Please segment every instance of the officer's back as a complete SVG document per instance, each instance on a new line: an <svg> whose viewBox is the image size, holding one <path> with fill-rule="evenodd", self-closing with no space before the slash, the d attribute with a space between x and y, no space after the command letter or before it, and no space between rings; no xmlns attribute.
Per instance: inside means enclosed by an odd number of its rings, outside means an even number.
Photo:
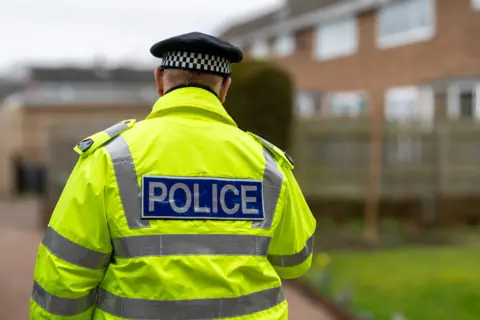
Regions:
<svg viewBox="0 0 480 320"><path fill-rule="evenodd" d="M31 307L31 314L55 319L69 315L86 316L80 319L169 319L287 319L287 304L283 295L280 278L297 278L310 267L315 223L292 173L293 163L282 151L261 138L241 131L222 106L230 84L230 63L241 62L242 54L239 49L218 39L200 33L191 33L159 42L150 49L153 55L162 58L162 64L154 73L160 97L146 120L137 123L133 120L122 122L81 142L76 148L81 157L56 208L44 241L40 248ZM46 270L53 267L61 271Z"/></svg>

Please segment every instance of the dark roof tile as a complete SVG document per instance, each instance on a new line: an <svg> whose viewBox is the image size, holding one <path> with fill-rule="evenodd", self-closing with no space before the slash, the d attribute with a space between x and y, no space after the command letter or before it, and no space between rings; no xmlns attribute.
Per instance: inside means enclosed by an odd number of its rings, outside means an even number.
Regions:
<svg viewBox="0 0 480 320"><path fill-rule="evenodd" d="M31 80L37 82L97 82L102 83L106 82L123 83L153 83L153 70L140 70L125 68L106 69L98 68L88 68L68 67L56 68L34 67L30 69Z"/></svg>

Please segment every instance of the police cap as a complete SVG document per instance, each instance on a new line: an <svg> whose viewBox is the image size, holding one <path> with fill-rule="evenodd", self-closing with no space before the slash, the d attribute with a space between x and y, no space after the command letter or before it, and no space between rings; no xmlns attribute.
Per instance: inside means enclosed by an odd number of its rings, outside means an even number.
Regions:
<svg viewBox="0 0 480 320"><path fill-rule="evenodd" d="M158 42L151 47L150 51L153 56L162 59L160 68L165 69L184 69L216 74L224 76L230 75L230 64L241 62L243 58L243 53L241 49L228 42L213 36L198 32L193 32L180 35Z"/></svg>

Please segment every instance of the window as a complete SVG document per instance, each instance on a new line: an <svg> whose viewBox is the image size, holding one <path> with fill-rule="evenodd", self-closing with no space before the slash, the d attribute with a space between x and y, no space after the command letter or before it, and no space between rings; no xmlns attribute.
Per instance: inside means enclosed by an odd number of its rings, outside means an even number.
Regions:
<svg viewBox="0 0 480 320"><path fill-rule="evenodd" d="M261 59L261 58L265 58L268 56L269 50L267 42L263 40L258 40L253 43L251 52L254 58Z"/></svg>
<svg viewBox="0 0 480 320"><path fill-rule="evenodd" d="M472 0L472 5L474 10L476 11L480 11L480 0Z"/></svg>
<svg viewBox="0 0 480 320"><path fill-rule="evenodd" d="M402 122L410 120L415 117L415 108L419 95L419 91L417 87L403 87L399 88L393 88L388 91L386 95L385 116L386 120L390 122Z"/></svg>
<svg viewBox="0 0 480 320"><path fill-rule="evenodd" d="M339 93L332 93L327 96L327 102L328 114L332 116L352 117L356 117L366 113L367 109L367 103L366 98L364 94L359 92L343 92Z"/></svg>
<svg viewBox="0 0 480 320"><path fill-rule="evenodd" d="M321 60L350 55L356 52L358 45L358 41L357 22L356 18L347 18L347 19L336 21L329 24L320 25L316 33L316 41L315 56Z"/></svg>
<svg viewBox="0 0 480 320"><path fill-rule="evenodd" d="M474 92L470 91L465 91L460 93L460 98L459 96L460 104L460 118L472 119L475 115L474 98Z"/></svg>
<svg viewBox="0 0 480 320"><path fill-rule="evenodd" d="M432 88L428 86L423 86L419 87L413 86L406 86L404 87L398 87L389 89L386 94L385 109L385 117L387 121L400 123L403 122L415 121L423 124L427 127L433 123L435 115L434 102L434 92Z"/></svg>
<svg viewBox="0 0 480 320"><path fill-rule="evenodd" d="M431 129L433 125L434 115L434 93L431 87L427 87L405 86L407 87L398 87L389 89L386 94L385 109L385 117L388 122L401 123L420 120L426 129ZM386 143L386 158L387 164L406 164L421 163L423 155L422 142L416 136L406 132L401 132L396 135L388 139Z"/></svg>
<svg viewBox="0 0 480 320"><path fill-rule="evenodd" d="M315 115L318 111L319 107L314 94L307 92L299 92L295 98L295 113L298 117L305 118L309 118Z"/></svg>
<svg viewBox="0 0 480 320"><path fill-rule="evenodd" d="M433 37L435 30L435 11L434 6L435 0L398 0L380 9L378 16L378 36L377 43L382 48L404 45L427 40Z"/></svg>
<svg viewBox="0 0 480 320"><path fill-rule="evenodd" d="M480 90L480 85L472 84L464 84L460 85L452 85L448 90L448 113L450 118L457 119L480 119L480 100L477 98Z"/></svg>
<svg viewBox="0 0 480 320"><path fill-rule="evenodd" d="M274 47L275 51L278 56L287 56L291 54L292 54L295 49L295 38L290 34L285 34L280 36L276 39Z"/></svg>

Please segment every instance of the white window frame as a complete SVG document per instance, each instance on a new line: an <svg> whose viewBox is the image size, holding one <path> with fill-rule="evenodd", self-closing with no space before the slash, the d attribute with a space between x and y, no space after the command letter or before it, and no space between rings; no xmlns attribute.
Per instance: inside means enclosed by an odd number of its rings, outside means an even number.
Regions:
<svg viewBox="0 0 480 320"><path fill-rule="evenodd" d="M472 0L472 7L474 11L480 11L480 0Z"/></svg>
<svg viewBox="0 0 480 320"><path fill-rule="evenodd" d="M293 34L291 33L282 33L275 39L274 48L275 54L280 57L283 57L291 55L295 50L296 48L296 40Z"/></svg>
<svg viewBox="0 0 480 320"><path fill-rule="evenodd" d="M384 110L385 120L388 122L398 123L419 122L428 125L432 124L435 118L434 101L434 91L432 87L426 86L413 86L406 86L392 87L387 90L385 94L385 106ZM407 111L407 113L402 115L397 113L398 110L392 109L391 103L395 101L398 102L399 100L406 101L409 99L409 95L413 99L411 102L411 110ZM400 106L399 109L406 111L405 106Z"/></svg>
<svg viewBox="0 0 480 320"><path fill-rule="evenodd" d="M425 130L429 130L433 129L434 117L434 89L430 86L413 86L402 86L389 88L385 93L385 108L384 113L386 122L401 124L410 123L421 124ZM409 164L417 162L421 159L422 153L421 144L410 135L398 133L397 138L397 144L395 149L391 150L387 156L389 162L401 164ZM392 110L389 110L389 104L393 101L408 101L409 97L413 100L409 102L411 109L404 117L392 117ZM399 110L405 107L400 105Z"/></svg>
<svg viewBox="0 0 480 320"><path fill-rule="evenodd" d="M299 118L306 119L311 118L316 116L319 112L315 95L311 92L306 91L296 92L295 99L295 115Z"/></svg>
<svg viewBox="0 0 480 320"><path fill-rule="evenodd" d="M431 40L435 36L436 30L436 0L401 0L404 1L428 1L430 10L429 15L430 24L427 26L423 26L403 32L391 35L381 35L381 26L382 20L386 12L399 5L402 2L393 2L379 9L377 13L376 25L377 33L377 47L381 49L386 49L394 47L412 44Z"/></svg>
<svg viewBox="0 0 480 320"><path fill-rule="evenodd" d="M328 113L328 117L360 117L364 115L368 114L369 103L367 93L364 91L340 91L338 92L331 92L326 95L326 101L325 105L326 111L324 111ZM360 109L356 110L352 109L348 110L345 112L338 113L334 111L333 104L334 99L341 99L343 98L346 100L354 101L358 103L362 103L362 99L365 104L365 110Z"/></svg>
<svg viewBox="0 0 480 320"><path fill-rule="evenodd" d="M314 45L314 56L316 59L321 61L350 56L355 54L358 50L359 43L358 20L357 16L347 16L342 18L330 21L325 23L321 23L317 28L314 34L315 38ZM324 52L322 48L322 41L321 39L324 34L322 35L326 30L333 30L333 28L341 26L344 24L348 24L351 23L353 35L353 41L350 47L339 49L337 51L329 52Z"/></svg>
<svg viewBox="0 0 480 320"><path fill-rule="evenodd" d="M257 39L255 40L254 40L251 46L251 53L254 58L259 59L264 59L268 57L270 52L268 42L264 39Z"/></svg>
<svg viewBox="0 0 480 320"><path fill-rule="evenodd" d="M447 92L447 114L450 119L460 119L460 96L462 92L467 91L472 91L474 94L473 100L474 110L474 120L480 120L480 80L479 82L473 83L453 84L448 87Z"/></svg>

